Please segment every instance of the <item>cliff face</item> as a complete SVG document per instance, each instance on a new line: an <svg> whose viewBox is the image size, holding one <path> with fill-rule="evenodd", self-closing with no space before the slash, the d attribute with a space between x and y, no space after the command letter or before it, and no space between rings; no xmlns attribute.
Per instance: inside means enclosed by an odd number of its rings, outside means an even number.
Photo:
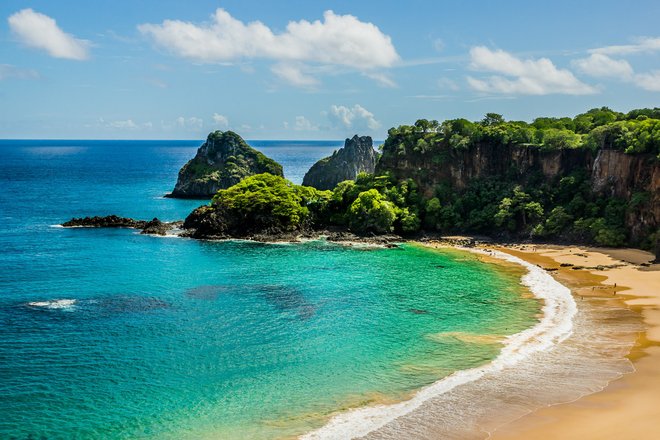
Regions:
<svg viewBox="0 0 660 440"><path fill-rule="evenodd" d="M229 131L224 132L217 131L210 133L206 141L198 150L196 156L183 166L179 172L178 179L174 188L169 197L180 198L211 198L220 189L225 189L234 185L246 177L267 172L274 175L283 176L283 171L281 165L251 147L236 133Z"/></svg>
<svg viewBox="0 0 660 440"><path fill-rule="evenodd" d="M595 152L585 149L563 149L555 151L542 151L538 148L523 146L496 146L483 144L464 149L455 149L443 145L440 151L399 153L393 146L385 146L383 154L376 167L376 174L389 172L399 179L411 178L418 184L421 194L432 198L438 185L445 185L455 191L463 191L471 179L495 177L503 177L523 184L532 176L541 176L546 182L551 183L568 174L580 170L588 173L593 191L607 197L616 196L628 201L630 207L626 216L626 226L630 229L631 237L635 242L643 239L647 234L655 232L660 226L660 162L650 154L629 155L617 150L600 150Z"/></svg>
<svg viewBox="0 0 660 440"><path fill-rule="evenodd" d="M303 185L313 187L322 190L328 190L332 189L340 182L347 180L354 180L360 172L374 173L377 159L377 154L373 148L372 138L368 136L359 137L356 135L351 139L346 139L344 147L333 153L333 155L322 159L313 165L303 178Z"/></svg>

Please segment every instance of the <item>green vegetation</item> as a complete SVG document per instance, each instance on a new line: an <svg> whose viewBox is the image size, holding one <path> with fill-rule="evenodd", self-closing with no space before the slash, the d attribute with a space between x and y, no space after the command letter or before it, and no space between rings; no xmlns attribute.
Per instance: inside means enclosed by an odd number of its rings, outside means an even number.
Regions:
<svg viewBox="0 0 660 440"><path fill-rule="evenodd" d="M273 234L297 231L301 230L315 223L324 210L331 195L330 191L320 191L313 188L295 185L282 177L265 173L248 177L232 187L218 191L209 205L198 208L187 219L183 227L197 229L200 235L213 236L245 236L256 233L269 233Z"/></svg>
<svg viewBox="0 0 660 440"><path fill-rule="evenodd" d="M292 184L281 177L265 174L249 177L228 189L219 191L209 207L199 208L198 217L212 218L216 229L233 236L256 232L285 232L332 227L344 228L359 234L389 234L413 235L421 231L447 233L474 233L494 236L582 242L611 246L630 244L652 247L660 233L653 224L638 232L635 243L631 242L630 222L649 211L654 199L647 183L631 183L629 195L624 199L594 191L591 172L580 158L593 158L598 149L615 149L631 155L643 154L643 166L654 166L660 154L660 109L642 109L623 114L604 107L588 111L573 118L538 118L531 123L504 120L500 114L489 113L479 123L457 118L443 122L419 120L412 126L405 125L390 129L375 174L360 173L356 179L341 182L330 192ZM545 163L555 167L563 166L561 160L577 161L548 174L537 165L532 167L534 154L558 158ZM530 168L523 171L515 167L508 156L522 154ZM479 168L489 153L492 168ZM584 150L568 156L554 153L565 150ZM470 165L472 174L460 175ZM525 155L526 148L533 150L533 155ZM204 228L202 221L192 226ZM471 156L474 150L482 156Z"/></svg>
<svg viewBox="0 0 660 440"><path fill-rule="evenodd" d="M573 118L537 118L531 123L520 121L506 121L500 114L488 113L480 122L472 122L465 119L448 120L440 124L435 120L419 120L412 126L405 125L389 130L384 151L395 151L400 155L411 153L434 151L441 153L442 147L449 146L455 149L465 149L476 144L487 144L492 146L509 145L518 145L538 148L544 151L554 151L566 148L604 148L622 150L629 154L642 153L652 153L660 157L660 108L633 110L626 114L613 111L606 107L590 110ZM440 157L436 163L442 162Z"/></svg>

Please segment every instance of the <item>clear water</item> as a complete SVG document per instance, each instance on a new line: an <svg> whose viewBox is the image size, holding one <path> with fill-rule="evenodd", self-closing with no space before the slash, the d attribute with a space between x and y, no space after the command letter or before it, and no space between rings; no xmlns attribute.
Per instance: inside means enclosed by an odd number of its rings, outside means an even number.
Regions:
<svg viewBox="0 0 660 440"><path fill-rule="evenodd" d="M294 436L320 426L336 411L366 404L403 399L413 391L455 371L486 363L499 353L501 338L533 325L540 304L525 297L519 283L520 272L481 262L476 256L455 252L432 251L409 244L398 249L343 247L320 241L294 245L269 245L245 242L210 242L143 236L131 230L66 229L51 227L73 216L112 213L140 218L180 219L201 202L162 198L173 187L179 167L194 154L198 141L0 141L0 386L0 438L96 439L279 438ZM252 144L284 165L285 174L298 183L311 164L340 147L342 143L262 141Z"/></svg>

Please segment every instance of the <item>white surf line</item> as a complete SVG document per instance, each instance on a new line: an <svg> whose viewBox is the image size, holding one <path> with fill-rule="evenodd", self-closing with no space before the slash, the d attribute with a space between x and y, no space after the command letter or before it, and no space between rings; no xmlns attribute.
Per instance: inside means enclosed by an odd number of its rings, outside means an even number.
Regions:
<svg viewBox="0 0 660 440"><path fill-rule="evenodd" d="M533 264L501 251L486 251L468 248L458 248L471 252L490 256L523 266L528 271L521 279L522 284L528 287L534 296L544 301L543 316L535 326L513 335L507 337L505 345L498 356L486 365L466 370L460 370L416 392L411 399L391 405L379 405L357 408L333 416L325 426L300 436L300 440L343 440L364 436L384 426L388 423L419 408L425 401L449 391L460 385L474 381L488 374L492 374L513 366L533 353L546 350L563 341L572 333L573 318L577 312L577 306L569 289L557 281L544 270Z"/></svg>

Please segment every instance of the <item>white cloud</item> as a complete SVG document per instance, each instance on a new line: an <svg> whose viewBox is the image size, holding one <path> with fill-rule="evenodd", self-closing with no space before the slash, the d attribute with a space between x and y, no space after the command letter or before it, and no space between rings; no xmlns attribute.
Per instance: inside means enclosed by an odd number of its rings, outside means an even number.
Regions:
<svg viewBox="0 0 660 440"><path fill-rule="evenodd" d="M390 88L396 88L397 85L388 75L381 72L364 72L363 75L367 77L376 81L381 87Z"/></svg>
<svg viewBox="0 0 660 440"><path fill-rule="evenodd" d="M147 122L138 124L131 119L106 121L104 118L99 118L98 124L104 127L119 130L129 130L129 131L141 129L145 129L149 130L153 128L153 124L151 122Z"/></svg>
<svg viewBox="0 0 660 440"><path fill-rule="evenodd" d="M120 129L136 129L138 126L130 119L126 120L121 120L111 121L106 124L110 127Z"/></svg>
<svg viewBox="0 0 660 440"><path fill-rule="evenodd" d="M660 70L656 70L648 73L639 74L635 75L634 80L633 80L635 84L643 89L650 91L660 92Z"/></svg>
<svg viewBox="0 0 660 440"><path fill-rule="evenodd" d="M182 128L187 128L195 130L203 128L203 120L196 117L192 117L186 118L180 115L175 121L178 126Z"/></svg>
<svg viewBox="0 0 660 440"><path fill-rule="evenodd" d="M594 54L615 55L624 55L640 53L647 53L660 51L660 37L644 37L637 40L636 44L607 46L590 50L589 52Z"/></svg>
<svg viewBox="0 0 660 440"><path fill-rule="evenodd" d="M271 67L271 70L274 74L288 83L295 86L309 88L318 84L318 80L311 76L306 74L302 70L302 66L284 63L279 63Z"/></svg>
<svg viewBox="0 0 660 440"><path fill-rule="evenodd" d="M294 130L299 131L314 131L319 129L319 127L318 126L313 124L313 123L303 116L296 116L295 121ZM288 129L288 124L286 126Z"/></svg>
<svg viewBox="0 0 660 440"><path fill-rule="evenodd" d="M380 126L380 122L375 119L374 114L358 104L351 107L332 105L328 114L328 117L334 126L346 129L365 130L377 130Z"/></svg>
<svg viewBox="0 0 660 440"><path fill-rule="evenodd" d="M578 80L568 69L558 69L548 58L522 60L502 50L493 51L483 46L477 46L470 50L471 63L470 67L475 70L490 72L498 74L482 79L467 77L468 84L475 90L486 93L523 94L534 95L560 94L577 95L592 94L598 92L595 88Z"/></svg>
<svg viewBox="0 0 660 440"><path fill-rule="evenodd" d="M596 77L611 77L623 79L631 78L633 74L633 69L629 63L625 60L616 60L611 58L606 55L599 53L592 53L589 57L581 59L575 60L572 63L577 69L586 74Z"/></svg>
<svg viewBox="0 0 660 440"><path fill-rule="evenodd" d="M227 128L229 126L229 122L227 117L223 115L216 113L214 113L212 117L213 120L215 125L223 128Z"/></svg>
<svg viewBox="0 0 660 440"><path fill-rule="evenodd" d="M573 65L585 73L597 77L608 77L618 79L623 82L629 83L648 91L656 92L660 91L660 70L655 70L644 73L635 73L630 63L624 59L613 59L608 55L617 55L621 57L645 53L648 54L660 51L660 37L651 38L645 37L637 40L635 44L608 46L589 50L590 56L586 58L573 61Z"/></svg>
<svg viewBox="0 0 660 440"><path fill-rule="evenodd" d="M59 28L55 20L48 16L37 12L31 9L24 9L10 16L7 20L12 31L18 38L25 45L46 51L51 57L78 60L84 60L89 58L89 41L78 39Z"/></svg>
<svg viewBox="0 0 660 440"><path fill-rule="evenodd" d="M11 65L7 64L0 64L0 80L11 79L9 78L20 79L37 79L40 77L37 71L30 69L21 69Z"/></svg>
<svg viewBox="0 0 660 440"><path fill-rule="evenodd" d="M211 63L228 62L245 59L268 59L282 64L273 68L274 73L294 84L308 87L313 84L311 77L303 72L295 63L315 63L323 65L345 66L364 73L394 65L400 59L389 37L383 33L373 23L363 22L351 15L338 15L331 11L325 11L322 20L311 21L303 20L289 22L284 32L276 33L260 21L245 23L236 19L219 7L211 17L211 23L198 24L177 20L166 20L159 24L142 24L137 27L141 33L152 38L156 44L179 56L200 62Z"/></svg>

